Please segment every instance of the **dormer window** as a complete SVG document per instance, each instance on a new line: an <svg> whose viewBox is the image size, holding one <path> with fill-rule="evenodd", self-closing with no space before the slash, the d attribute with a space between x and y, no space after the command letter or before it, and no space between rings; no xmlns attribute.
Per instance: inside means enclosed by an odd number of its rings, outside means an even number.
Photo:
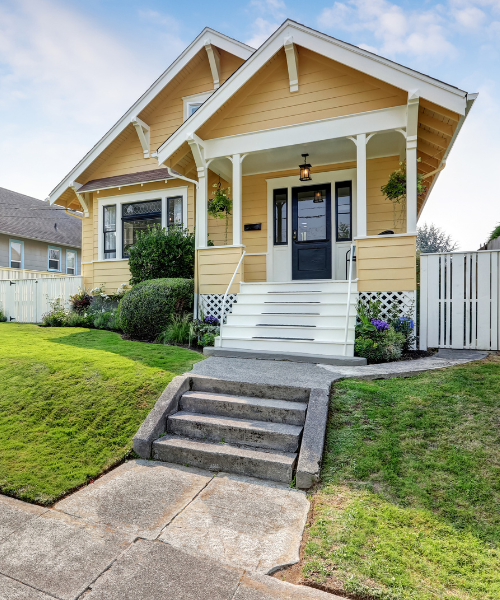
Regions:
<svg viewBox="0 0 500 600"><path fill-rule="evenodd" d="M183 102L184 110L183 109L184 121L185 121L198 110L205 101L212 95L213 91L197 94L183 98Z"/></svg>

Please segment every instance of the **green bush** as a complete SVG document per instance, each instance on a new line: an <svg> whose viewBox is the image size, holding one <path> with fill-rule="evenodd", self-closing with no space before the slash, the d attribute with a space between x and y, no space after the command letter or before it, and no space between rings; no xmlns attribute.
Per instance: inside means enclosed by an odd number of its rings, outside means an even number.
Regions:
<svg viewBox="0 0 500 600"><path fill-rule="evenodd" d="M214 346L216 336L212 333L207 333L202 336L202 337L200 341L200 345L204 347L209 346Z"/></svg>
<svg viewBox="0 0 500 600"><path fill-rule="evenodd" d="M355 355L365 358L370 362L380 362L384 359L383 349L378 342L366 337L358 337L355 341Z"/></svg>
<svg viewBox="0 0 500 600"><path fill-rule="evenodd" d="M192 279L194 275L195 251L195 239L194 234L179 226L173 225L167 229L155 228L139 233L136 243L130 248L129 266L132 276L130 283L135 285L143 281L164 278L175 278Z"/></svg>
<svg viewBox="0 0 500 600"><path fill-rule="evenodd" d="M117 309L112 309L112 310L100 313L96 318L94 314L93 322L93 326L97 329L111 330L115 330L119 329L117 322Z"/></svg>
<svg viewBox="0 0 500 600"><path fill-rule="evenodd" d="M187 344L191 345L191 341L193 337L193 331L192 314L187 314L183 315L174 315L169 323L166 327L160 334L158 337L158 342L165 344Z"/></svg>
<svg viewBox="0 0 500 600"><path fill-rule="evenodd" d="M69 314L69 310L65 309L61 299L57 298L49 302L50 310L42 316L42 321L41 325L47 327L62 327L66 326L67 321Z"/></svg>
<svg viewBox="0 0 500 600"><path fill-rule="evenodd" d="M5 316L5 315L1 309L0 310L0 322L6 322L7 320L7 316Z"/></svg>
<svg viewBox="0 0 500 600"><path fill-rule="evenodd" d="M194 283L192 279L168 279L155 279L139 283L126 293L119 305L119 323L122 330L133 337L141 339L155 340L171 321L175 315L181 315L186 312L192 311L194 290Z"/></svg>
<svg viewBox="0 0 500 600"><path fill-rule="evenodd" d="M88 328L93 326L93 316L86 311L76 312L78 311L71 311L67 317L65 325L69 327L84 327Z"/></svg>

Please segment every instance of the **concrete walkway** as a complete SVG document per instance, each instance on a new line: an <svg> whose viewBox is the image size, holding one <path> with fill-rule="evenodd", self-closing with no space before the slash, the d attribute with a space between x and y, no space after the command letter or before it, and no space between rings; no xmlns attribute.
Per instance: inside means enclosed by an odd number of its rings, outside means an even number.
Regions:
<svg viewBox="0 0 500 600"><path fill-rule="evenodd" d="M280 567L298 562L300 543L310 504L304 493L281 484L225 474L214 476L206 471L159 462L135 460L124 464L47 510L0 495L0 600L161 600L198 600L203 597L212 600L332 599L337 597L311 589L282 582L266 575Z"/></svg>
<svg viewBox="0 0 500 600"><path fill-rule="evenodd" d="M379 379L414 375L423 372L462 364L482 359L488 356L488 352L476 351L440 349L436 355L415 360L386 363L376 365L354 366L345 367L333 365L298 363L285 361L233 358L211 357L194 365L192 372L201 375L233 381L241 381L251 383L263 383L329 389L333 381L345 378L374 379Z"/></svg>

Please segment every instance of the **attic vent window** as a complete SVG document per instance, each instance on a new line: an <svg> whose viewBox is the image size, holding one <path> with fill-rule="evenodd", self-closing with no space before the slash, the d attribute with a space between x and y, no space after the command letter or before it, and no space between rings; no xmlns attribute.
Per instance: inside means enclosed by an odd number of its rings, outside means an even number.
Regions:
<svg viewBox="0 0 500 600"><path fill-rule="evenodd" d="M190 116L195 113L202 104L201 102L198 103L189 103L188 106L188 116Z"/></svg>

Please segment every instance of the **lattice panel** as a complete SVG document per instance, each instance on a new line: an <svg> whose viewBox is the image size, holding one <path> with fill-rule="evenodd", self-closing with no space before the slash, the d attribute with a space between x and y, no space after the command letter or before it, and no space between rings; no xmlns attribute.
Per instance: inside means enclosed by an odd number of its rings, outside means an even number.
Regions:
<svg viewBox="0 0 500 600"><path fill-rule="evenodd" d="M381 316L385 321L389 315L389 310L395 303L399 308L401 313L410 316L415 319L416 304L415 303L415 291L401 291L397 292L360 292L359 295L360 299L367 301L372 301L381 300ZM412 309L412 301L413 303L413 314L409 315Z"/></svg>
<svg viewBox="0 0 500 600"><path fill-rule="evenodd" d="M199 307L205 316L205 317L210 315L217 317L220 321L222 317L222 304L224 296L223 294L206 294L199 296ZM224 317L232 312L232 305L237 302L237 294L228 294L226 298Z"/></svg>

